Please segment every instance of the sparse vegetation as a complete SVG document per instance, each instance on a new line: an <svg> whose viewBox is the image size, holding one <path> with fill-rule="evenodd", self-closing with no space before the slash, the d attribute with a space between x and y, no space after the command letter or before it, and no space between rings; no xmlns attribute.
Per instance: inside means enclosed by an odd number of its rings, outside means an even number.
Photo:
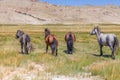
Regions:
<svg viewBox="0 0 120 80"><path fill-rule="evenodd" d="M92 24L88 25L65 25L57 24L55 25L30 25L1 25L0 28L0 66L4 66L1 68L13 67L12 69L5 71L7 70L1 71L0 72L0 78L2 79L7 75L14 71L14 69L20 68L24 68L26 69L23 73L31 72L34 71L39 71L36 73L38 77L39 76L43 75L42 76L41 78L33 78L35 79L39 79L43 78L47 79L49 78L45 78L46 75L38 70L36 70L34 65L29 65L33 63L41 65L44 69L46 73L49 73L53 75L76 75L82 72L91 72L93 76L94 75L99 75L107 80L119 80L120 78L119 74L120 72L119 63L120 65L120 53L119 51L116 60L112 60L111 58L106 56L102 57L97 56L95 55L99 55L99 48L96 37L94 36L90 36L89 32L91 31L94 25ZM20 49L20 45L19 41L15 39L15 34L18 28L24 31L30 35L34 46L36 50L28 55L24 55L19 53ZM48 27L54 35L55 33L57 37L58 35L59 42L58 53L58 57L55 57L51 55L51 52L49 47L49 52L47 55L45 52L44 33L44 28L45 28ZM69 31L71 31L75 33L77 40L74 46L75 46L75 51L73 54L73 55L66 54L64 51L66 50L66 44L64 40L64 35ZM114 32L117 36L120 41L120 33L118 33L120 28L120 25L102 24L100 26L102 30L102 31L109 32ZM111 50L107 47L104 47L104 55L109 55L111 54ZM22 79L21 77L16 74L13 77L14 80L18 80ZM5 73L7 73L3 75L1 74L5 72ZM55 27L58 26L60 27Z"/></svg>

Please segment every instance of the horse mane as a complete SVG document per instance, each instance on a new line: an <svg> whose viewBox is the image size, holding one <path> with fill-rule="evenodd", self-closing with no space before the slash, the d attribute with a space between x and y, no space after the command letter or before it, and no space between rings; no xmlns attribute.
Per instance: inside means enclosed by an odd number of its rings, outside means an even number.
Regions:
<svg viewBox="0 0 120 80"><path fill-rule="evenodd" d="M23 35L24 34L26 34L21 30L17 30L17 32L16 35L19 36L19 37ZM19 32L19 35L17 35L18 34Z"/></svg>
<svg viewBox="0 0 120 80"><path fill-rule="evenodd" d="M103 33L99 27L98 25L97 27L95 27L98 31L99 33L97 34Z"/></svg>
<svg viewBox="0 0 120 80"><path fill-rule="evenodd" d="M19 32L23 33L25 32L21 30L17 30L17 32Z"/></svg>

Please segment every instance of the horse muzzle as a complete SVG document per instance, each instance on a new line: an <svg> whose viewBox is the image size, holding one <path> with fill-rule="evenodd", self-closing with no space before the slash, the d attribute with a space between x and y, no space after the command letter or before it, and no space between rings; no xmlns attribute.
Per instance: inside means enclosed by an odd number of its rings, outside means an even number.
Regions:
<svg viewBox="0 0 120 80"><path fill-rule="evenodd" d="M93 35L93 33L90 33L90 35Z"/></svg>
<svg viewBox="0 0 120 80"><path fill-rule="evenodd" d="M16 35L16 37L14 38L18 39L20 37Z"/></svg>

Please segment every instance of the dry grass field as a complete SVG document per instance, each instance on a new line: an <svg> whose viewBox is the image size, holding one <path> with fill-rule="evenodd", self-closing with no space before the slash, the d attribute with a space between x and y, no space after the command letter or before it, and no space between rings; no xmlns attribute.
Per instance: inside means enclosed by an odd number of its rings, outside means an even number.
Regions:
<svg viewBox="0 0 120 80"><path fill-rule="evenodd" d="M53 24L39 25L14 25L6 24L8 25L2 24L4 25L0 25L0 79L3 80L52 80L56 80L60 78L60 80L89 80L119 80L120 78L119 73L120 75L120 67L119 69L120 63L120 51L118 51L118 55L116 55L116 60L113 60L108 56L111 55L111 51L108 47L104 47L104 55L105 56L101 57L95 55L99 55L99 47L97 41L96 36L92 36L88 33L93 29L94 25L92 24L85 24L77 25L73 24L69 25L56 24L52 25ZM15 34L18 29L23 30L23 31L31 36L32 42L35 48L35 51L27 55L20 54L20 45L19 41L15 39ZM45 53L44 31L44 30L45 28L49 28L53 34L54 34L58 37L59 43L58 52L58 56L56 57L52 56L51 53L50 48L48 54ZM69 31L71 31L75 33L77 40L74 46L75 47L74 52L72 55L67 54L64 52L66 49L66 44L64 40L64 35ZM100 27L103 32L108 33L115 33L120 41L120 25L112 24L101 24Z"/></svg>

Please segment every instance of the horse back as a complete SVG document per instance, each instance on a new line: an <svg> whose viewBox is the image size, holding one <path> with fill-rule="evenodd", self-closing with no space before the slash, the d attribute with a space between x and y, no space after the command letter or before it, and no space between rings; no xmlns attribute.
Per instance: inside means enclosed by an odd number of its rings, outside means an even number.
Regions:
<svg viewBox="0 0 120 80"><path fill-rule="evenodd" d="M65 36L65 41L67 42L69 38L70 33L74 42L76 41L76 37L75 36L72 32L68 32Z"/></svg>
<svg viewBox="0 0 120 80"><path fill-rule="evenodd" d="M20 37L20 42L23 43L27 43L31 41L30 36L27 34L25 34Z"/></svg>
<svg viewBox="0 0 120 80"><path fill-rule="evenodd" d="M26 41L29 42L31 41L30 37L27 33L26 35Z"/></svg>
<svg viewBox="0 0 120 80"><path fill-rule="evenodd" d="M114 38L117 36L113 34L102 34L100 35L100 39L99 43L106 46L110 45L112 43L113 45L114 41Z"/></svg>
<svg viewBox="0 0 120 80"><path fill-rule="evenodd" d="M52 45L50 44L52 44L55 39L56 41L58 46L58 40L56 36L54 35L48 35L45 40L46 44Z"/></svg>

